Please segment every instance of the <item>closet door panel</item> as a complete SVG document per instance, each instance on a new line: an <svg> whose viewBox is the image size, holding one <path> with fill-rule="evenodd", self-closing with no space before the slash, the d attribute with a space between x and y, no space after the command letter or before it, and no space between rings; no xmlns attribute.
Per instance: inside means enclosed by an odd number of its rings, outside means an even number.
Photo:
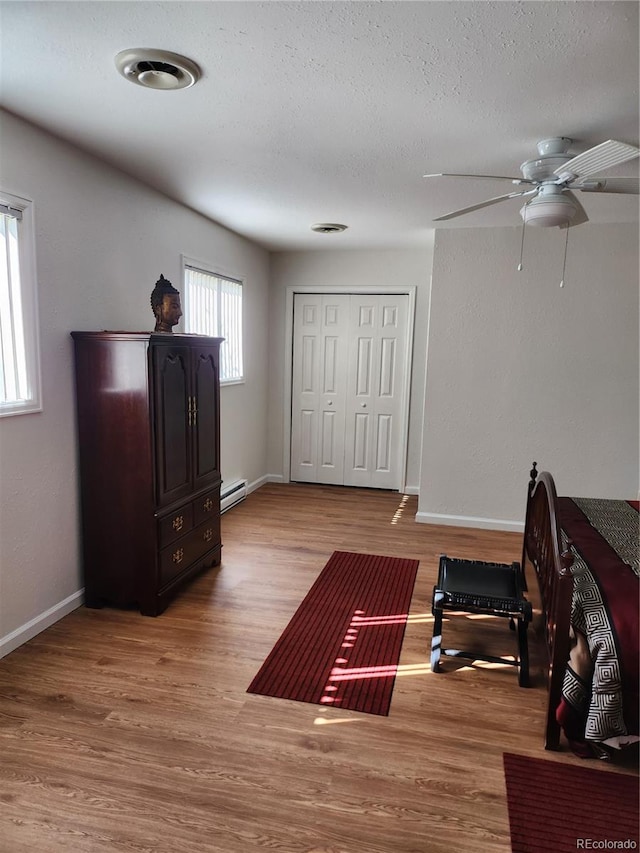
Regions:
<svg viewBox="0 0 640 853"><path fill-rule="evenodd" d="M333 295L306 294L296 296L294 315L294 341L292 387L291 479L295 481L343 484L344 445L346 336L349 300L347 295Z"/></svg>

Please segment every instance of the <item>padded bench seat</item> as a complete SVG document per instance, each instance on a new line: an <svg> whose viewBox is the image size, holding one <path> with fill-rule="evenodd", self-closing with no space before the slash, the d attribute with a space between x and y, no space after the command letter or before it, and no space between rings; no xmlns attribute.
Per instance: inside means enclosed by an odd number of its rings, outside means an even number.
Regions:
<svg viewBox="0 0 640 853"><path fill-rule="evenodd" d="M504 564L460 559L441 555L437 583L433 591L432 609L434 624L431 651L431 668L434 673L440 671L440 655L514 665L519 668L519 684L524 687L529 685L529 667L527 629L532 617L532 606L523 596L524 582L520 563ZM470 651L442 648L442 628L444 611L474 613L509 618L511 628L515 630L517 625L517 643L518 655L515 661L508 658L490 656Z"/></svg>

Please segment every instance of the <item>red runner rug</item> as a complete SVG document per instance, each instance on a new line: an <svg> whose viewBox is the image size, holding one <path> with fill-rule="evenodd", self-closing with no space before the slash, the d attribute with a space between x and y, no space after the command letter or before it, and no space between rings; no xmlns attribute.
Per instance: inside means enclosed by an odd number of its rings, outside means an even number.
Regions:
<svg viewBox="0 0 640 853"><path fill-rule="evenodd" d="M639 777L611 771L506 753L503 755L511 837L512 853L573 853L581 849L602 850L625 849L639 849Z"/></svg>
<svg viewBox="0 0 640 853"><path fill-rule="evenodd" d="M415 560L335 551L311 588L249 687L247 692L381 715L388 715L412 595L419 562Z"/></svg>

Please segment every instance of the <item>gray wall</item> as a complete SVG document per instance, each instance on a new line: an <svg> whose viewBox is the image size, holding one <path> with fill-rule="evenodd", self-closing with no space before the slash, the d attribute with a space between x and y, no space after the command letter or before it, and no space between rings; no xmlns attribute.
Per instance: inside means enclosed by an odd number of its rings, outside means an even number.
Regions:
<svg viewBox="0 0 640 853"><path fill-rule="evenodd" d="M291 353L285 351L286 335L285 299L287 288L304 287L334 288L338 291L348 291L350 287L416 287L414 347L411 381L407 459L406 492L417 494L420 477L420 456L424 402L424 375L431 267L433 260L433 232L427 234L424 249L417 249L365 251L330 249L319 251L273 253L271 261L270 309L270 358L271 368L269 414L269 472L277 478L283 477L285 418L289 416L285 410L285 374L291 371Z"/></svg>
<svg viewBox="0 0 640 853"><path fill-rule="evenodd" d="M5 191L33 199L35 204L44 412L0 420L0 656L79 605L82 593L71 329L151 329L149 294L160 272L176 283L180 281L180 254L200 259L245 278L245 384L222 388L222 467L225 480L244 477L253 485L283 476L284 390L289 361L285 352L285 297L288 286L415 286L417 290L407 478L408 491L420 490L418 520L520 529L528 471L533 458L554 474L560 493L634 498L638 492L638 225L580 226L570 232L565 288L559 289L564 241L558 229L528 229L524 272L516 273L520 244L520 228L441 230L429 233L421 250L285 252L272 255L102 163L3 112L0 181Z"/></svg>
<svg viewBox="0 0 640 853"><path fill-rule="evenodd" d="M522 528L528 473L532 460L554 475L559 494L634 499L638 493L638 363L638 228L634 224L593 226L589 223L570 230L564 288L560 288L566 232L529 227L525 238L524 269L517 273L522 229L472 229L436 231L428 353L422 463L418 519L423 521Z"/></svg>
<svg viewBox="0 0 640 853"><path fill-rule="evenodd" d="M161 272L181 289L181 253L206 261L245 278L245 385L222 387L221 455L224 480L246 477L252 483L266 474L266 419L268 384L268 331L264 321L268 306L268 253L119 172L3 112L0 178L4 191L34 199L44 412L0 419L0 655L79 604L82 585L80 558L72 341L69 334L72 329L152 330L154 321L148 296Z"/></svg>

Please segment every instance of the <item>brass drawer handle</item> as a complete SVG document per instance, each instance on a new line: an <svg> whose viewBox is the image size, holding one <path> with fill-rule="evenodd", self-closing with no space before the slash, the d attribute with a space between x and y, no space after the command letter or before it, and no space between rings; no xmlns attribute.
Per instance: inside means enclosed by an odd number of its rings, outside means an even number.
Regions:
<svg viewBox="0 0 640 853"><path fill-rule="evenodd" d="M210 512L214 505L210 498L207 498L203 505L203 509L207 512Z"/></svg>
<svg viewBox="0 0 640 853"><path fill-rule="evenodd" d="M195 396L193 397L188 397L188 425L195 427L197 423L197 405Z"/></svg>
<svg viewBox="0 0 640 853"><path fill-rule="evenodd" d="M180 549L173 553L172 558L173 562L177 564L179 564L183 559L184 555L184 551L181 547Z"/></svg>
<svg viewBox="0 0 640 853"><path fill-rule="evenodd" d="M209 528L204 532L203 537L204 541L209 542L213 537L213 532L211 528Z"/></svg>
<svg viewBox="0 0 640 853"><path fill-rule="evenodd" d="M172 524L174 530L177 531L181 530L183 526L184 522L183 516L181 515L176 517L175 517Z"/></svg>

